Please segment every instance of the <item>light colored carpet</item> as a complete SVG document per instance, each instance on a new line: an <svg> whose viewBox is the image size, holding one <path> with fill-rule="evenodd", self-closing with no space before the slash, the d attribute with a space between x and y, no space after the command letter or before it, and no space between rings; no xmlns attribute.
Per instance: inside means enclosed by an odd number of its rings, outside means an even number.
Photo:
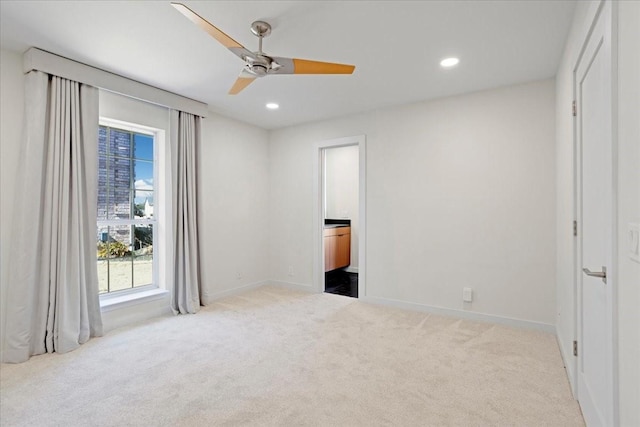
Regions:
<svg viewBox="0 0 640 427"><path fill-rule="evenodd" d="M255 425L370 426L374 425L421 426L451 425L468 426L580 426L584 424L577 404L572 398L554 335L365 304L357 300L329 294L306 294L276 287L266 286L203 308L198 314L156 319L94 339L72 353L37 356L20 365L2 365L0 377L0 424L8 426L172 426Z"/></svg>

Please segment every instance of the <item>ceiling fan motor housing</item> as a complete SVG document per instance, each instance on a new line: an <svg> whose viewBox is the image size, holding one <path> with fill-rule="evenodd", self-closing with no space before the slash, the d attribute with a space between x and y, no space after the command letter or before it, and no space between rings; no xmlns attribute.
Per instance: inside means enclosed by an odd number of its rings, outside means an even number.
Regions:
<svg viewBox="0 0 640 427"><path fill-rule="evenodd" d="M251 72L257 76L263 76L267 74L268 70L265 66L257 64L253 64L255 65L248 66L250 72Z"/></svg>
<svg viewBox="0 0 640 427"><path fill-rule="evenodd" d="M260 53L256 52L254 57L245 57L245 61L247 65L247 70L253 74L257 76L263 76L267 74L271 68L272 59Z"/></svg>

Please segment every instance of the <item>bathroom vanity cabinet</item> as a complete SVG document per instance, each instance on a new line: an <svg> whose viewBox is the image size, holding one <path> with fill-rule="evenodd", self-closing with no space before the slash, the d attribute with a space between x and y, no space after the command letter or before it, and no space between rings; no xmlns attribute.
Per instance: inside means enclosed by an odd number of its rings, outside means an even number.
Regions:
<svg viewBox="0 0 640 427"><path fill-rule="evenodd" d="M325 272L349 266L350 264L351 240L351 226L339 226L327 227L326 225L323 231L325 263Z"/></svg>

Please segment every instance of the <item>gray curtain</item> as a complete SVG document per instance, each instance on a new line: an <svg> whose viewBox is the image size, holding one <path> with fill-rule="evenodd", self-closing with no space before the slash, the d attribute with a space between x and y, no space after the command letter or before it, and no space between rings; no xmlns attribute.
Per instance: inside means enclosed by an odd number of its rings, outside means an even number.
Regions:
<svg viewBox="0 0 640 427"><path fill-rule="evenodd" d="M200 142L200 117L180 111L171 110L171 136L170 140L171 148L173 227L174 251L174 271L171 307L175 314L195 313L199 310L201 286L200 275L200 260L198 238L197 199L197 148Z"/></svg>
<svg viewBox="0 0 640 427"><path fill-rule="evenodd" d="M16 196L7 294L6 333L3 361L15 363L27 360L30 356L47 352L69 352L93 336L102 335L102 323L99 304L96 253L97 179L98 89L33 70L25 76L25 110L21 158Z"/></svg>

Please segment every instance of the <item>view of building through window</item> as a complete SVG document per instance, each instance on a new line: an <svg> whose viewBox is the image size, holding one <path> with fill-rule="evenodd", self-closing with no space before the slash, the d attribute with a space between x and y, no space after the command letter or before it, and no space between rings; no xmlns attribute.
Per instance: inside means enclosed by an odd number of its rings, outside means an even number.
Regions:
<svg viewBox="0 0 640 427"><path fill-rule="evenodd" d="M98 141L98 213L97 230L98 236L97 255L99 286L100 293L106 293L153 284L154 210L154 139L152 135L104 126L100 126Z"/></svg>

